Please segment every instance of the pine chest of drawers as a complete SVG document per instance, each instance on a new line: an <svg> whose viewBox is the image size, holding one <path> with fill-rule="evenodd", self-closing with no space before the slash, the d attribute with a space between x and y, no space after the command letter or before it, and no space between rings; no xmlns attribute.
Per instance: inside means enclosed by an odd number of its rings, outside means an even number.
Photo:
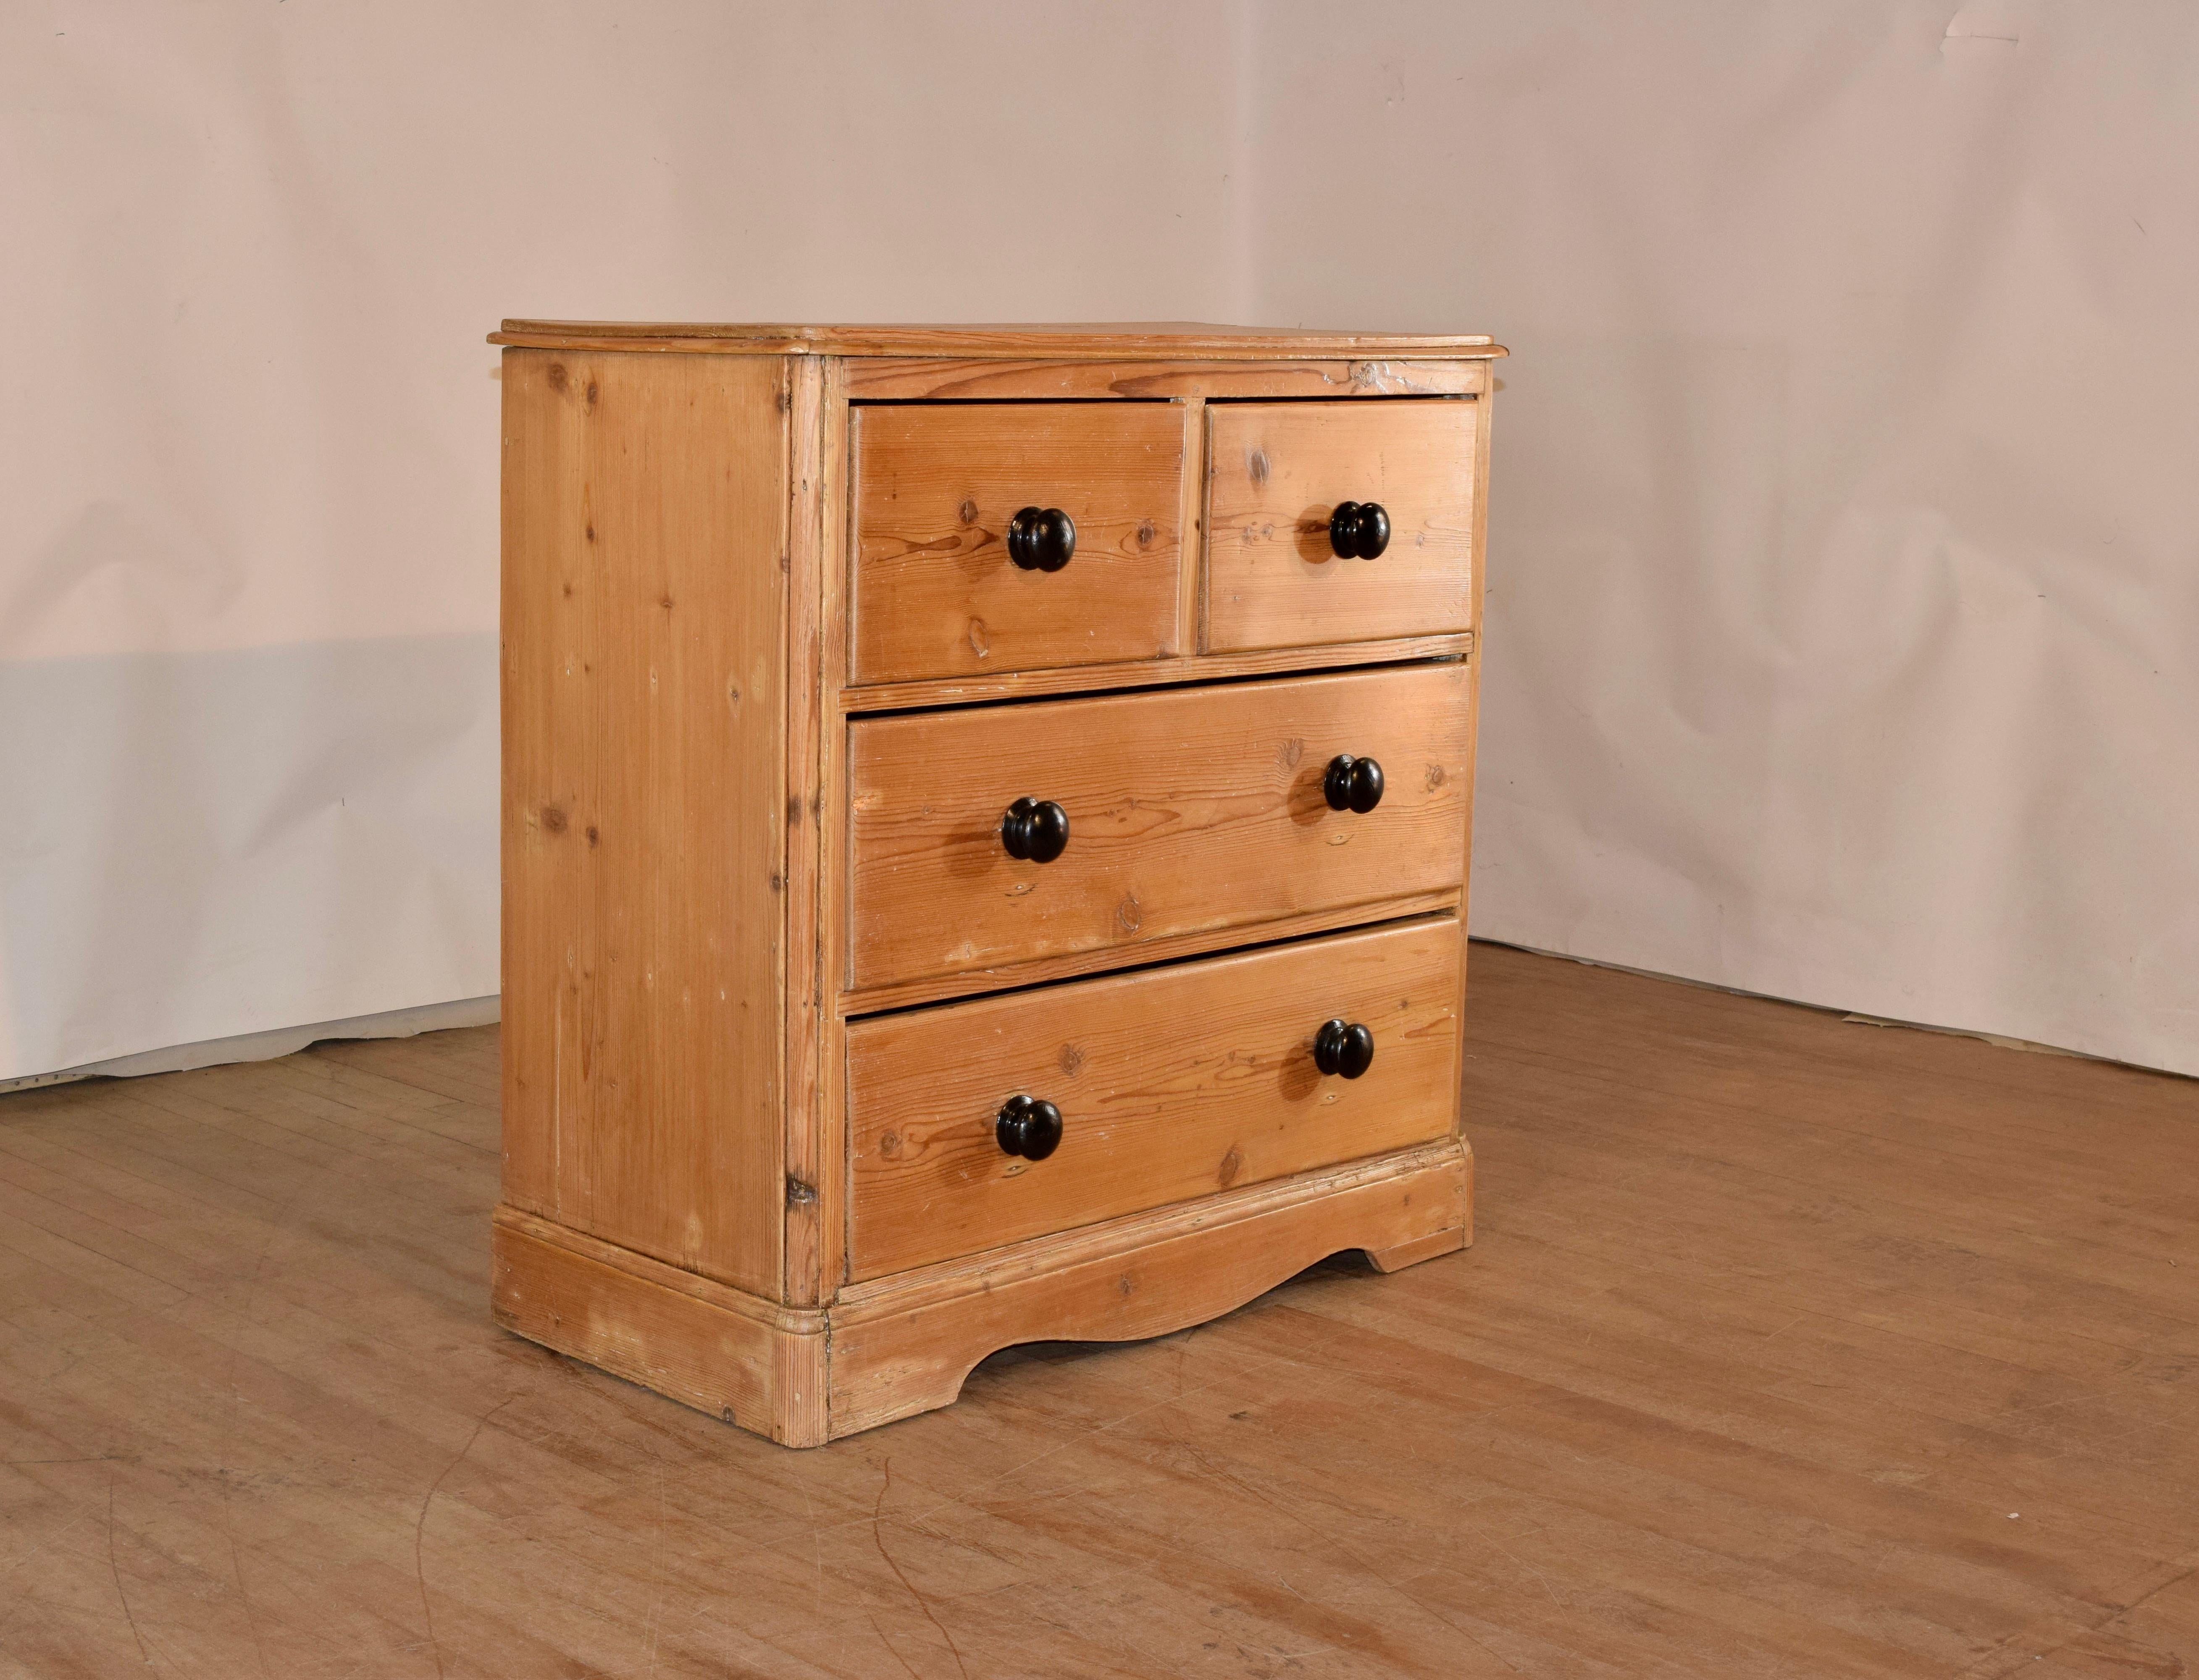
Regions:
<svg viewBox="0 0 2199 1680"><path fill-rule="evenodd" d="M493 1313L509 1329L790 1444L812 1444L951 1402L979 1359L1017 1341L1151 1337L1226 1312L1334 1251L1360 1248L1383 1271L1462 1247L1470 1237L1471 1174L1457 1100L1491 359L1489 340L1176 328L845 329L509 323L503 374L503 1200L494 1216Z"/></svg>

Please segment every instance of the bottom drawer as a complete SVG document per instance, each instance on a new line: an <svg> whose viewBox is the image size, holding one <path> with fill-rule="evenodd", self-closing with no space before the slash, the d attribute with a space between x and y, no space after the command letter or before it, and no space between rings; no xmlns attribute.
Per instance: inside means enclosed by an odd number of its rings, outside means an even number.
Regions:
<svg viewBox="0 0 2199 1680"><path fill-rule="evenodd" d="M1456 1105L1462 930L1447 917L1140 972L857 1021L847 1030L854 1279L866 1279L1142 1210L1434 1140L1452 1130ZM1039 1161L1004 1152L995 1123L1004 1104L1017 1095L1053 1104L1062 1116L1059 1146ZM1370 1030L1374 1057L1358 1078L1321 1072L1315 1042L1322 1024L1337 1017Z"/></svg>

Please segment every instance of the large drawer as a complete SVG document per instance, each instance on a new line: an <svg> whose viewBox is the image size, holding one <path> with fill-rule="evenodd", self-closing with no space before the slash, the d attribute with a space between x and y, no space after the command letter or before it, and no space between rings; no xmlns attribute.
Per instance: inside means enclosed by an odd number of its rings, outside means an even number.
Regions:
<svg viewBox="0 0 2199 1680"><path fill-rule="evenodd" d="M1455 662L1356 674L859 720L849 726L851 989L1109 948L1126 952L1156 939L1455 888L1464 881L1473 697L1466 666ZM1049 862L1011 857L1002 839L1003 814L1022 798L1058 804L1070 824L1067 847ZM1331 809L1324 796L1324 771L1339 755L1374 758L1384 771L1384 793L1373 810Z"/></svg>
<svg viewBox="0 0 2199 1680"><path fill-rule="evenodd" d="M1211 405L1206 614L1208 646L1216 651L1268 649L1460 632L1472 627L1473 496L1479 405L1461 400L1358 400L1344 402ZM1338 557L1331 537L1332 514L1344 502L1375 503L1386 512L1391 534L1377 558Z"/></svg>
<svg viewBox="0 0 2199 1680"><path fill-rule="evenodd" d="M1185 429L1181 411L1170 405L1116 402L866 406L855 410L855 534L852 592L852 680L860 685L1163 656L1175 651ZM1019 569L1008 552L1009 524L1024 507L1061 510L1073 523L1074 549L1059 569Z"/></svg>
<svg viewBox="0 0 2199 1680"><path fill-rule="evenodd" d="M1431 1140L1454 1129L1457 1088L1462 930L1447 917L1097 980L857 1021L848 1029L853 1277L866 1279L1111 1217ZM998 1138L998 1112L1015 1096L1053 1103L1062 1117L1059 1147L1038 1161L1005 1152ZM1316 1033L1332 1018L1365 1026L1373 1035L1373 1061L1357 1078L1321 1073L1313 1053Z"/></svg>

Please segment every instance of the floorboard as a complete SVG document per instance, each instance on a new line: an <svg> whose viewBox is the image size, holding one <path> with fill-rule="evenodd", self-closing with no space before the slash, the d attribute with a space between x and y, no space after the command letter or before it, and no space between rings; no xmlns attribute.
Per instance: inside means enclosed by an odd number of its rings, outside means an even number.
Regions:
<svg viewBox="0 0 2199 1680"><path fill-rule="evenodd" d="M979 1368L959 1406L808 1453L790 1453L493 1330L487 1321L487 1216L497 1194L495 1029L318 1047L282 1060L0 1096L0 1676L382 1677L969 1676L2156 1677L2199 1667L2199 1082L1928 1035L1479 945L1474 954L1465 1099L1480 1190L1476 1247L1385 1279L1340 1257L1216 1323L1140 1345L1018 1348Z"/></svg>

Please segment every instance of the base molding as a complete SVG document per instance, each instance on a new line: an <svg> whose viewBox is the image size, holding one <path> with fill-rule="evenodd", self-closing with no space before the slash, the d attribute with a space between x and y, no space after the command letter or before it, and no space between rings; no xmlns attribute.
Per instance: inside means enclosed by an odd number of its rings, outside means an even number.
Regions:
<svg viewBox="0 0 2199 1680"><path fill-rule="evenodd" d="M774 1304L686 1274L691 1288L673 1287L652 1274L676 1269L638 1254L610 1264L600 1251L611 1246L503 1205L493 1222L492 1315L497 1325L788 1446L820 1445L825 1438L825 1333L819 1313L815 1327L802 1328Z"/></svg>
<svg viewBox="0 0 2199 1680"><path fill-rule="evenodd" d="M1032 1340L1132 1340L1168 1333L1232 1311L1332 1253L1357 1248L1384 1272L1463 1247L1471 1239L1472 1155L1455 1138L1411 1150L1207 1198L843 1289L826 1309L790 1309L630 1252L505 1205L493 1221L493 1316L502 1327L788 1445L810 1446L953 1403L974 1366L999 1349Z"/></svg>
<svg viewBox="0 0 2199 1680"><path fill-rule="evenodd" d="M1440 1231L1431 1235L1385 1249L1367 1249L1365 1257L1376 1270L1385 1274L1393 1273L1419 1263L1462 1249L1470 1242L1470 1233L1463 1228Z"/></svg>

